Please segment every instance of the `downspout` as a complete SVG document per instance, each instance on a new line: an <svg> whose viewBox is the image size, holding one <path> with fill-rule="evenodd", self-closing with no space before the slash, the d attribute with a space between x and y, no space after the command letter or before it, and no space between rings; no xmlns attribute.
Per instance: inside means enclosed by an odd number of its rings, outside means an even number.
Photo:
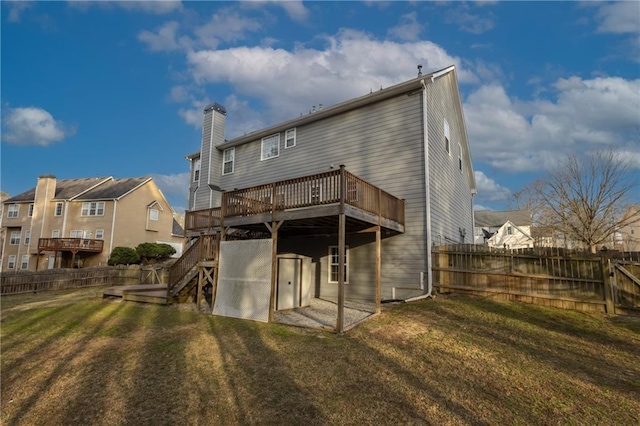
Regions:
<svg viewBox="0 0 640 426"><path fill-rule="evenodd" d="M114 206L113 211L112 226L110 234L109 254L109 256L113 249L114 235L115 226L117 209L117 199L114 199Z"/></svg>
<svg viewBox="0 0 640 426"><path fill-rule="evenodd" d="M431 267L432 263L431 224L430 188L430 180L429 173L430 169L429 164L429 149L428 126L428 110L427 85L424 79L421 82L423 89L423 116L424 138L424 154L425 203L427 245L426 249L427 255L427 269L426 273L427 277L427 285L426 292L422 296L418 296L418 298L422 298L431 296L432 286L432 272ZM423 277L421 280L421 288L425 291ZM412 298L409 300L417 300L416 298Z"/></svg>

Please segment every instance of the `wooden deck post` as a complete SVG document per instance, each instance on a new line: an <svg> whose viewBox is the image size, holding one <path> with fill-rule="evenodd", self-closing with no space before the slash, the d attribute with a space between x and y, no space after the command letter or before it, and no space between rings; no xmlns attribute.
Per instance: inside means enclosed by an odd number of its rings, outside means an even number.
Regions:
<svg viewBox="0 0 640 426"><path fill-rule="evenodd" d="M283 221L279 222L273 222L271 225L265 222L265 224L271 233L272 235L272 260L271 283L271 291L269 307L269 322L273 322L274 318L275 308L276 282L277 276L277 251L278 235L278 231L283 222Z"/></svg>
<svg viewBox="0 0 640 426"><path fill-rule="evenodd" d="M376 252L375 271L376 274L375 285L376 314L381 313L381 249L381 227L378 225L375 232L376 240L375 244L376 248Z"/></svg>
<svg viewBox="0 0 640 426"><path fill-rule="evenodd" d="M345 262L345 227L346 223L345 216L345 196L346 190L345 169L345 165L340 165L340 201L339 218L338 241L338 308L336 326L336 333L343 333L344 329L344 307L345 291L344 284L345 278L344 274Z"/></svg>

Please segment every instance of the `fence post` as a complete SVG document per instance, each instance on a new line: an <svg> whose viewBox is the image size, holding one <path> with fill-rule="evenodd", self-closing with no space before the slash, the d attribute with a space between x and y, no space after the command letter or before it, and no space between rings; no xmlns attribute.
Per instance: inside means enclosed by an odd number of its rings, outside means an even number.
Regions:
<svg viewBox="0 0 640 426"><path fill-rule="evenodd" d="M613 290L611 281L614 279L614 275L610 259L606 259L606 264L603 256L601 259L601 265L603 284L603 289L605 301L606 313L611 315L615 314L615 307L613 295Z"/></svg>

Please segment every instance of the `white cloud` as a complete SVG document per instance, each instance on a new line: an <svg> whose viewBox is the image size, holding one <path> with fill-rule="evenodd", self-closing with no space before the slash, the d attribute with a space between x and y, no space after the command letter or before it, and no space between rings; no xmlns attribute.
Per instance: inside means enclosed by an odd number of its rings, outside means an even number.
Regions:
<svg viewBox="0 0 640 426"><path fill-rule="evenodd" d="M19 145L33 145L46 146L52 143L57 142L76 133L74 128L66 125L60 121L56 121L50 113L43 109L36 107L20 107L18 108L9 108L3 112L2 127L2 140L9 143Z"/></svg>
<svg viewBox="0 0 640 426"><path fill-rule="evenodd" d="M473 210L476 211L480 211L493 210L490 208L479 204L475 204L474 202L473 206Z"/></svg>
<svg viewBox="0 0 640 426"><path fill-rule="evenodd" d="M160 15L182 10L183 6L181 1L158 0L132 1L120 1L70 0L66 3L71 7L77 9L86 11L91 7L97 6L103 8L109 8L117 6L129 11L146 13Z"/></svg>
<svg viewBox="0 0 640 426"><path fill-rule="evenodd" d="M508 189L500 185L494 180L487 176L481 171L474 171L478 192L478 199L482 201L488 201L492 202L499 201L507 201L511 196L511 191Z"/></svg>
<svg viewBox="0 0 640 426"><path fill-rule="evenodd" d="M300 46L292 51L267 47L236 47L227 49L192 51L186 55L192 76L198 84L219 83L233 84L236 95L249 97L259 100L267 106L265 121L269 124L294 117L320 103L328 106L347 99L364 95L381 87L387 87L416 76L416 64L423 64L425 73L455 64L458 68L458 76L461 82L476 82L476 76L461 65L461 59L452 56L439 46L427 41L404 43L376 40L363 33L350 30L344 30L335 36L326 36L326 47L322 50Z"/></svg>
<svg viewBox="0 0 640 426"><path fill-rule="evenodd" d="M241 16L236 12L227 9L223 9L212 16L208 23L195 29L194 33L197 38L198 45L213 49L217 48L220 41L229 42L235 41L243 39L248 31L257 31L262 27L257 20Z"/></svg>
<svg viewBox="0 0 640 426"><path fill-rule="evenodd" d="M398 25L389 29L389 34L394 37L398 39L412 41L418 39L420 34L424 29L424 25L420 24L417 20L417 16L416 12L412 12L402 16Z"/></svg>
<svg viewBox="0 0 640 426"><path fill-rule="evenodd" d="M510 99L501 85L482 86L467 98L464 106L470 143L474 159L483 161L500 170L516 172L541 170L550 165L560 156L570 152L584 152L595 149L608 148L628 151L635 154L640 153L640 80L627 80L616 77L602 77L586 80L576 77L560 79L554 84L555 99L521 102Z"/></svg>
<svg viewBox="0 0 640 426"><path fill-rule="evenodd" d="M459 29L474 34L481 34L490 30L494 27L494 17L491 11L480 13L477 9L470 11L470 4L462 3L457 7L448 9L446 13L445 20L448 23L457 24Z"/></svg>
<svg viewBox="0 0 640 426"><path fill-rule="evenodd" d="M7 17L7 21L13 23L17 23L21 21L21 16L23 12L33 6L33 2L19 1L6 1L5 3L9 8L9 12Z"/></svg>
<svg viewBox="0 0 640 426"><path fill-rule="evenodd" d="M624 33L638 34L640 31L640 7L637 1L620 1L616 2L602 4L599 8L597 15L597 19L599 23L597 28L598 32L623 34Z"/></svg>
<svg viewBox="0 0 640 426"><path fill-rule="evenodd" d="M172 51L182 49L186 49L190 47L192 43L190 39L186 36L178 37L177 33L179 26L178 22L173 21L169 21L157 28L155 32L146 30L140 31L137 36L138 40L144 43L153 51Z"/></svg>
<svg viewBox="0 0 640 426"><path fill-rule="evenodd" d="M304 5L303 0L289 0L285 1L279 0L251 0L242 2L242 6L256 8L261 7L266 4L274 5L281 8L286 12L290 19L301 23L306 21L310 14L309 10Z"/></svg>

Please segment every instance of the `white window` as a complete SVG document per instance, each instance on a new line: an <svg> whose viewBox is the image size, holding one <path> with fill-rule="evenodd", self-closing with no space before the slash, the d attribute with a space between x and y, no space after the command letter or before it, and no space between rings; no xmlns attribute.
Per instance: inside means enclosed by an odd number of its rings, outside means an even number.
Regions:
<svg viewBox="0 0 640 426"><path fill-rule="evenodd" d="M279 155L279 150L280 134L276 134L262 139L261 160L264 160L280 156Z"/></svg>
<svg viewBox="0 0 640 426"><path fill-rule="evenodd" d="M98 239L103 239L104 237L104 230L102 229L97 229L95 233L95 238Z"/></svg>
<svg viewBox="0 0 640 426"><path fill-rule="evenodd" d="M20 231L12 231L10 235L10 245L20 245L21 233Z"/></svg>
<svg viewBox="0 0 640 426"><path fill-rule="evenodd" d="M83 238L84 236L84 231L82 230L71 230L69 234L69 237L72 238Z"/></svg>
<svg viewBox="0 0 640 426"><path fill-rule="evenodd" d="M30 243L30 230L27 230L25 231L24 244L27 245Z"/></svg>
<svg viewBox="0 0 640 426"><path fill-rule="evenodd" d="M329 253L330 262L329 283L337 283L339 279L338 275L339 269L339 259L338 246L329 246ZM345 246L344 271L344 282L348 284L348 246Z"/></svg>
<svg viewBox="0 0 640 426"><path fill-rule="evenodd" d="M512 235L513 233L512 227L508 226L510 227L507 227L507 233L508 235Z"/></svg>
<svg viewBox="0 0 640 426"><path fill-rule="evenodd" d="M150 209L149 212L149 219L153 221L158 221L159 219L159 210L157 209Z"/></svg>
<svg viewBox="0 0 640 426"><path fill-rule="evenodd" d="M296 145L296 129L295 128L291 129L290 129L285 132L285 149L295 147Z"/></svg>
<svg viewBox="0 0 640 426"><path fill-rule="evenodd" d="M9 255L8 258L7 268L10 269L15 269L16 260L16 256L14 255Z"/></svg>
<svg viewBox="0 0 640 426"><path fill-rule="evenodd" d="M444 128L445 148L446 152L450 154L451 152L451 141L449 124L445 118L444 121Z"/></svg>
<svg viewBox="0 0 640 426"><path fill-rule="evenodd" d="M201 160L202 159L198 158L193 161L193 180L194 182L198 182L199 181L201 164Z"/></svg>
<svg viewBox="0 0 640 426"><path fill-rule="evenodd" d="M84 202L82 206L82 211L81 216L103 216L104 212L105 202Z"/></svg>
<svg viewBox="0 0 640 426"><path fill-rule="evenodd" d="M63 203L61 202L57 202L55 208L55 216L61 216L63 212Z"/></svg>
<svg viewBox="0 0 640 426"><path fill-rule="evenodd" d="M21 259L21 269L25 270L28 269L29 261L29 255L23 255Z"/></svg>
<svg viewBox="0 0 640 426"><path fill-rule="evenodd" d="M33 215L34 209L34 205L32 202L30 205L29 203L28 210L28 217L32 217Z"/></svg>
<svg viewBox="0 0 640 426"><path fill-rule="evenodd" d="M15 204L10 204L9 206L8 204L7 214L7 218L17 218L19 215L19 205Z"/></svg>
<svg viewBox="0 0 640 426"><path fill-rule="evenodd" d="M460 172L464 171L463 170L462 153L462 148L460 144L458 144L458 163Z"/></svg>
<svg viewBox="0 0 640 426"><path fill-rule="evenodd" d="M51 237L52 238L59 238L60 234L60 230L52 230Z"/></svg>
<svg viewBox="0 0 640 426"><path fill-rule="evenodd" d="M222 174L225 175L230 174L234 172L235 149L233 147L224 150L223 155L223 170Z"/></svg>

